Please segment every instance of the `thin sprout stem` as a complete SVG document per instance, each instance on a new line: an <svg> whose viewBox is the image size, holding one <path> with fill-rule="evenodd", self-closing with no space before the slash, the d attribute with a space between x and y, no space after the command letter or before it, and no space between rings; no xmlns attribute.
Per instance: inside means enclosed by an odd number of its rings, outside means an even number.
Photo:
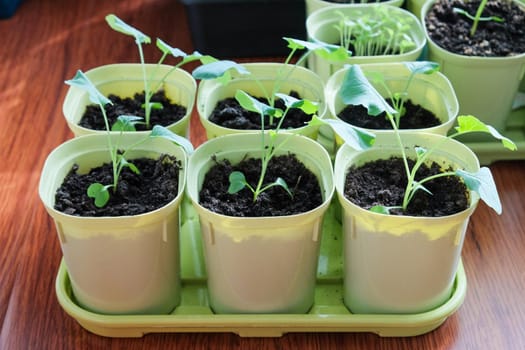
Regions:
<svg viewBox="0 0 525 350"><path fill-rule="evenodd" d="M137 42L141 64L143 76L144 83L145 103L145 119L146 125L149 129L150 125L150 112L151 108L149 101L150 103L149 83L147 79L146 68L145 66L143 50L141 45L140 42Z"/></svg>

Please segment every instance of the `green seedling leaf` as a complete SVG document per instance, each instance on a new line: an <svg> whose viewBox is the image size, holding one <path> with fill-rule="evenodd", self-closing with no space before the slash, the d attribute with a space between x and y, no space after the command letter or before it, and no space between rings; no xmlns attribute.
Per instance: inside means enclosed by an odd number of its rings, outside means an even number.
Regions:
<svg viewBox="0 0 525 350"><path fill-rule="evenodd" d="M361 69L358 65L351 65L344 77L341 88L339 92L344 103L348 105L361 105L365 107L370 115L376 116L384 112L392 115L396 114L396 110L390 106L365 77Z"/></svg>
<svg viewBox="0 0 525 350"><path fill-rule="evenodd" d="M308 124L308 125L317 126L326 124L330 126L344 141L347 144L351 147L356 150L365 150L369 148L374 144L375 140L375 135L366 131L362 129L356 128L349 124L338 119L322 119L314 116Z"/></svg>
<svg viewBox="0 0 525 350"><path fill-rule="evenodd" d="M176 58L183 57L182 61L177 65L179 66L191 62L199 60L203 63L209 63L216 60L209 56L205 56L195 50L192 54L188 54L181 50L173 47L168 44L159 38L158 37L156 41L156 45L165 55L170 55Z"/></svg>
<svg viewBox="0 0 525 350"><path fill-rule="evenodd" d="M459 133L482 132L491 134L495 138L501 141L504 147L512 151L518 150L516 144L511 140L501 135L496 129L491 126L484 123L477 118L471 115L463 115L457 117L458 126L454 129Z"/></svg>
<svg viewBox="0 0 525 350"><path fill-rule="evenodd" d="M502 207L495 183L492 175L490 171L487 167L483 167L476 173L470 173L460 169L456 170L456 174L462 178L469 189L477 192L482 200L490 207L496 211L499 216L502 212Z"/></svg>
<svg viewBox="0 0 525 350"><path fill-rule="evenodd" d="M150 108L150 109L154 109L159 110L163 109L163 106L161 102L150 102L148 104ZM141 108L146 109L146 104L142 104L141 107Z"/></svg>
<svg viewBox="0 0 525 350"><path fill-rule="evenodd" d="M237 171L233 171L235 172L230 173L229 178L230 186L229 184L228 193L230 194L234 194L240 191L245 188L247 183L245 177L244 173Z"/></svg>
<svg viewBox="0 0 525 350"><path fill-rule="evenodd" d="M316 43L297 39L285 37L284 38L288 43L288 47L292 49L306 49L313 52L322 58L334 62L340 62L344 61L350 57L351 53L343 47L324 43Z"/></svg>
<svg viewBox="0 0 525 350"><path fill-rule="evenodd" d="M432 195L432 192L430 191L424 186L419 182L414 180L413 183L413 193L417 192L418 190L422 190L427 193L431 195Z"/></svg>
<svg viewBox="0 0 525 350"><path fill-rule="evenodd" d="M375 205L370 208L369 211L380 214L389 215L390 213L390 207L388 207L380 205Z"/></svg>
<svg viewBox="0 0 525 350"><path fill-rule="evenodd" d="M440 67L438 63L429 61L414 61L412 62L405 62L403 63L404 65L411 73L416 74L426 74L428 75L433 73L439 71Z"/></svg>
<svg viewBox="0 0 525 350"><path fill-rule="evenodd" d="M127 167L128 168L134 173L136 174L140 174L140 170L132 163L127 161L124 157L120 157L119 162L122 169Z"/></svg>
<svg viewBox="0 0 525 350"><path fill-rule="evenodd" d="M193 153L194 148L190 141L186 138L179 135L164 127L159 125L155 125L152 130L149 136L152 137L161 137L169 140L180 146L185 150L187 154Z"/></svg>
<svg viewBox="0 0 525 350"><path fill-rule="evenodd" d="M192 72L193 77L196 79L204 80L221 78L222 77L231 70L236 70L239 74L244 75L250 74L246 68L239 64L233 61L225 60L220 61L214 61L210 63L205 64L198 67Z"/></svg>
<svg viewBox="0 0 525 350"><path fill-rule="evenodd" d="M384 82L385 80L384 76L381 72L375 71L369 71L365 73L367 79L371 82L375 84L380 84Z"/></svg>
<svg viewBox="0 0 525 350"><path fill-rule="evenodd" d="M293 198L293 195L287 184L285 180L280 177L278 177L274 183L273 184L273 185L282 187L290 196L291 197Z"/></svg>
<svg viewBox="0 0 525 350"><path fill-rule="evenodd" d="M296 108L301 109L304 113L308 114L312 114L316 113L318 109L318 105L314 102L309 100L303 99L298 99L288 95L280 93L276 93L276 96L282 100L288 108Z"/></svg>
<svg viewBox="0 0 525 350"><path fill-rule="evenodd" d="M99 208L101 208L105 206L109 200L110 196L108 189L111 186L105 186L99 183L93 183L88 187L87 192L88 197L93 198L94 200L94 204Z"/></svg>
<svg viewBox="0 0 525 350"><path fill-rule="evenodd" d="M117 118L117 120L113 125L111 129L111 131L119 131L123 132L136 131L135 125L140 124L145 124L142 122L143 118L141 117L129 115L122 115Z"/></svg>
<svg viewBox="0 0 525 350"><path fill-rule="evenodd" d="M284 114L279 108L275 108L263 103L241 90L237 90L235 96L238 103L246 110L258 113L262 115L266 115L276 117L280 117Z"/></svg>
<svg viewBox="0 0 525 350"><path fill-rule="evenodd" d="M88 92L89 99L92 103L97 104L103 106L107 104L112 104L111 100L110 100L102 94L99 91L95 86L84 73L80 70L78 70L75 75L73 79L67 80L66 79L65 83L71 86L75 86L80 88Z"/></svg>
<svg viewBox="0 0 525 350"><path fill-rule="evenodd" d="M111 28L116 31L134 37L137 44L145 43L148 44L151 42L151 38L140 31L129 25L113 14L106 15L106 21Z"/></svg>
<svg viewBox="0 0 525 350"><path fill-rule="evenodd" d="M419 159L424 156L427 152L427 149L426 149L422 147L417 146L414 148L418 159Z"/></svg>
<svg viewBox="0 0 525 350"><path fill-rule="evenodd" d="M186 57L187 55L185 52L177 48L174 48L169 45L159 38L157 38L156 41L156 46L165 54L171 55L175 57Z"/></svg>

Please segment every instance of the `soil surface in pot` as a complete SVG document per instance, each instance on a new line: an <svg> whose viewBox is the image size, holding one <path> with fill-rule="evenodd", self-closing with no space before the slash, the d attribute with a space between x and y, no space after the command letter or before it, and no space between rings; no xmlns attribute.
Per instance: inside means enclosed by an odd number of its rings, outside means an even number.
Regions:
<svg viewBox="0 0 525 350"><path fill-rule="evenodd" d="M92 183L111 184L113 180L112 164L108 163L93 169L87 174L77 174L78 167L76 164L65 178L63 183L58 189L55 196L55 209L70 215L91 217L112 216L124 216L137 215L155 210L171 202L178 195L178 181L180 162L172 156L163 155L158 159L139 158L132 160L127 160L139 168L140 174L136 174L128 168L123 168L118 184L118 190L114 193L110 188L110 198L105 207L101 208L96 207L92 198L87 196L87 189Z"/></svg>
<svg viewBox="0 0 525 350"><path fill-rule="evenodd" d="M525 11L521 10L517 5L508 1L488 0L481 17L497 16L503 19L502 23L491 21L480 21L474 36L470 36L472 21L465 16L455 12L453 8L460 8L475 16L480 0L467 1L455 0L438 0L430 9L425 18L425 24L430 38L439 46L453 53L468 56L502 57L520 54L525 52Z"/></svg>
<svg viewBox="0 0 525 350"><path fill-rule="evenodd" d="M152 95L151 102L158 102L162 104L163 108L152 108L150 116L150 126L148 129L145 124L140 124L134 125L137 131L151 130L155 125L168 126L182 119L186 115L187 107L172 103L163 90L161 90ZM142 106L144 103L144 92L138 93L131 97L124 98L111 94L108 97L113 104L107 104L105 107L110 127L116 122L118 117L122 115L127 115L145 117L145 110ZM83 127L94 130L106 130L104 119L101 111L99 105L88 105L84 114L78 124Z"/></svg>
<svg viewBox="0 0 525 350"><path fill-rule="evenodd" d="M392 125L384 112L376 116L370 116L366 107L359 105L348 105L339 113L338 117L342 120L352 125L365 128L379 130L392 129ZM427 128L439 125L442 123L435 115L434 113L424 108L417 104L413 104L409 99L405 104L406 113L400 119L400 129L420 129Z"/></svg>
<svg viewBox="0 0 525 350"><path fill-rule="evenodd" d="M259 113L248 111L241 107L235 98L227 98L219 101L209 117L210 121L223 127L232 129L249 130L260 130L262 126L261 123L261 117ZM293 108L288 111L282 124L281 129L299 128L305 126L311 119L313 115L304 113L301 109ZM265 130L276 128L279 121L279 118L274 118L273 123L270 124L270 118L265 115L264 120ZM274 106L284 111L286 107L282 101L277 99ZM297 92L291 91L289 95L298 99L301 99ZM260 97L255 97L260 101L268 105L268 100Z"/></svg>
<svg viewBox="0 0 525 350"><path fill-rule="evenodd" d="M314 174L309 170L292 154L273 157L268 166L264 184L275 181L279 177L284 179L293 195L293 199L281 186L274 186L260 194L254 203L253 194L247 187L235 194L228 194L229 176L234 170L243 172L248 183L255 188L261 169L261 159L247 158L234 166L227 160L217 161L208 172L205 177L199 196L199 204L217 213L230 216L245 217L282 216L306 212L320 206L323 201L318 180Z"/></svg>
<svg viewBox="0 0 525 350"><path fill-rule="evenodd" d="M402 205L404 193L407 182L406 173L402 159L398 157L393 157L389 159L382 159L369 162L357 167L351 167L347 173L344 191L345 197L355 204L365 209L369 209L376 205L380 205L390 207ZM426 192L422 190L417 191L405 212L399 209L390 210L392 214L401 215L436 217L450 215L467 209L469 205L468 191L464 183L457 176L448 176L435 179L423 184L432 194ZM433 163L429 166L423 165L416 174L416 180L439 173L443 171L437 163ZM414 164L413 160L409 160L410 169Z"/></svg>

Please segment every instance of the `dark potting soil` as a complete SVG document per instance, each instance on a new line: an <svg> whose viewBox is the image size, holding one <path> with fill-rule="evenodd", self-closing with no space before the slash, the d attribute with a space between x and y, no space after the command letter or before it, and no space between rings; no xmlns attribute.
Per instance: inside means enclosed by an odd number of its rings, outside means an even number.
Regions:
<svg viewBox="0 0 525 350"><path fill-rule="evenodd" d="M261 168L261 159L248 158L235 165L226 160L216 162L208 172L205 177L202 188L199 194L199 201L201 205L213 211L224 215L242 217L284 216L302 213L313 209L322 204L322 197L319 183L315 175L309 170L293 155L274 156L269 163L264 183L274 182L278 177L283 178L293 194L293 199L281 186L275 186L263 192L254 203L253 194L247 187L233 195L227 192L229 185L229 174L234 171L243 172L249 184L255 187L258 180Z"/></svg>
<svg viewBox="0 0 525 350"><path fill-rule="evenodd" d="M58 189L55 196L55 209L70 215L91 217L112 216L123 216L136 215L152 211L165 205L174 199L178 192L178 179L180 167L180 161L169 155L163 155L158 159L138 158L130 161L139 169L140 174L135 174L126 167L122 170L117 190L114 194L110 188L110 198L105 207L101 208L96 207L92 198L87 196L87 188L93 183L97 182L105 185L113 183L112 166L109 162L92 170L86 174L77 174L78 167L76 164L65 178L63 183Z"/></svg>
<svg viewBox="0 0 525 350"><path fill-rule="evenodd" d="M259 113L248 111L241 107L235 98L227 98L218 102L211 114L209 120L214 123L227 128L245 130L261 130L261 117ZM303 127L311 120L312 116L303 112L301 109L293 108L288 111L282 124L281 129L299 128ZM265 130L276 128L279 121L279 118L274 118L273 123L270 125L270 118L265 115L264 120ZM282 100L276 100L275 107L285 110L285 106ZM296 98L300 98L296 92L292 91L289 95ZM255 97L260 101L268 104L267 100L260 97Z"/></svg>
<svg viewBox="0 0 525 350"><path fill-rule="evenodd" d="M351 167L347 173L344 192L345 197L355 204L367 210L375 205L390 206L402 206L404 191L407 183L407 179L402 159L397 157L388 159L371 161L359 167ZM468 191L464 183L457 176L449 176L431 180L424 185L433 195L429 194L422 190L416 192L405 213L400 210L392 210L391 213L398 215L404 215L434 217L450 215L466 209L469 205ZM438 164L434 163L430 167L423 165L416 174L416 180L439 173L443 171ZM409 159L409 167L413 166L414 162Z"/></svg>
<svg viewBox="0 0 525 350"><path fill-rule="evenodd" d="M474 16L481 0L466 1L456 0L438 0L431 8L426 16L425 22L429 35L435 43L447 50L460 55L498 57L517 55L525 52L525 11L521 10L517 5L509 1L495 0L488 0L481 17L497 16L505 20L501 23L493 21L480 21L474 36L470 36L472 21L465 16L454 12L453 7L463 9Z"/></svg>
<svg viewBox="0 0 525 350"><path fill-rule="evenodd" d="M377 116L370 116L366 108L361 105L348 105L339 113L338 117L342 120L352 125L365 128L379 130L392 129L392 125L386 117L386 113L382 113ZM434 113L424 108L417 104L413 104L409 99L405 104L406 113L400 119L400 129L420 129L440 125L441 121L436 117Z"/></svg>
<svg viewBox="0 0 525 350"><path fill-rule="evenodd" d="M135 126L138 131L150 130L155 125L167 126L181 120L185 115L187 110L186 107L172 103L163 90L161 90L152 95L151 102L161 102L164 108L158 109L152 108L150 116L150 127L147 129L145 124L138 124ZM145 110L142 106L144 103L145 92L134 94L133 98L128 97L124 99L111 93L108 97L113 104L107 104L105 107L110 127L116 122L118 117L122 115L130 115L145 118ZM106 130L103 115L98 105L88 105L84 114L78 124L83 127L94 130Z"/></svg>

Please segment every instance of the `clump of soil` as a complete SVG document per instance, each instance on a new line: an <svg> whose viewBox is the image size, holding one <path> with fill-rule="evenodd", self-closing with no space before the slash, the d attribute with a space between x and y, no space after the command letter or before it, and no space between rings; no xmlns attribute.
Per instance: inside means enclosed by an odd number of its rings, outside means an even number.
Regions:
<svg viewBox="0 0 525 350"><path fill-rule="evenodd" d="M162 89L152 95L151 102L159 102L164 107L160 109L152 108L150 116L150 126L148 129L145 124L138 124L135 126L137 131L151 130L154 125L168 126L180 120L185 116L187 111L186 107L171 102ZM142 106L145 100L145 93L138 93L131 97L124 98L111 94L108 97L114 104L107 104L105 108L110 127L116 122L118 117L122 115L130 115L145 118L145 110ZM106 130L103 115L98 105L88 105L84 114L78 124L83 127L94 130Z"/></svg>
<svg viewBox="0 0 525 350"><path fill-rule="evenodd" d="M402 206L404 192L407 182L406 174L402 159L398 157L393 158L372 161L358 167L351 167L347 173L344 191L345 197L355 204L365 209L369 209L376 205L388 206ZM455 214L468 208L469 200L467 188L461 179L456 176L448 176L435 179L423 184L432 194L426 192L422 190L417 191L405 212L399 209L392 210L391 214L402 215L436 217ZM424 164L415 175L417 180L445 171L435 162L428 166ZM409 160L410 169L414 164L413 160Z"/></svg>
<svg viewBox="0 0 525 350"><path fill-rule="evenodd" d="M122 216L137 215L155 210L167 204L177 196L178 190L178 178L181 164L175 157L167 155L161 155L159 159L138 158L130 161L139 169L140 174L136 174L127 168L124 168L119 179L118 188L115 194L110 188L110 198L107 204L102 208L96 207L92 198L87 196L87 189L92 183L113 184L112 164L106 163L99 167L91 169L88 174L77 174L78 166L74 165L70 172L65 178L63 183L58 189L55 196L55 209L70 215L91 217L112 216Z"/></svg>
<svg viewBox="0 0 525 350"><path fill-rule="evenodd" d="M468 1L454 0L438 0L430 9L425 18L425 24L430 37L439 46L451 52L462 55L471 56L504 57L525 53L525 12L512 2L499 0L488 0L481 17L497 16L503 19L502 23L491 21L480 21L474 37L470 36L472 21L463 15L457 13L452 9L459 8L474 16L481 1L477 0Z"/></svg>
<svg viewBox="0 0 525 350"><path fill-rule="evenodd" d="M376 116L370 116L366 107L359 105L348 105L339 113L338 117L342 120L352 125L359 127L379 130L392 129L392 125L384 112ZM412 103L409 99L404 105L406 110L405 114L400 119L400 129L418 129L427 128L439 125L442 123L433 112L428 110L417 104Z"/></svg>
<svg viewBox="0 0 525 350"><path fill-rule="evenodd" d="M209 117L210 121L223 127L234 129L247 130L260 130L262 126L261 121L261 116L259 113L248 111L241 107L235 98L227 98L218 102L216 106ZM298 108L291 108L286 115L280 129L298 128L303 127L311 120L313 114L307 114ZM279 122L279 118L273 118L273 123L270 124L270 116L264 116L264 120L265 130L272 129L276 129ZM279 108L284 111L286 108L283 101L279 99L275 101L275 107ZM299 93L291 91L289 95L298 99L300 99ZM253 97L266 104L270 104L267 99L260 97Z"/></svg>
<svg viewBox="0 0 525 350"><path fill-rule="evenodd" d="M216 161L215 165L206 174L199 196L199 203L210 210L224 215L242 217L284 216L306 212L315 208L322 204L323 200L319 183L315 175L309 170L292 154L273 157L269 163L264 182L265 184L273 182L279 177L283 178L293 194L293 199L281 186L275 186L263 192L254 203L252 192L246 188L235 194L231 194L227 192L229 185L229 176L232 171L243 171L248 183L255 187L258 181L261 168L261 160L252 158L245 159L236 165L232 165L228 160Z"/></svg>

